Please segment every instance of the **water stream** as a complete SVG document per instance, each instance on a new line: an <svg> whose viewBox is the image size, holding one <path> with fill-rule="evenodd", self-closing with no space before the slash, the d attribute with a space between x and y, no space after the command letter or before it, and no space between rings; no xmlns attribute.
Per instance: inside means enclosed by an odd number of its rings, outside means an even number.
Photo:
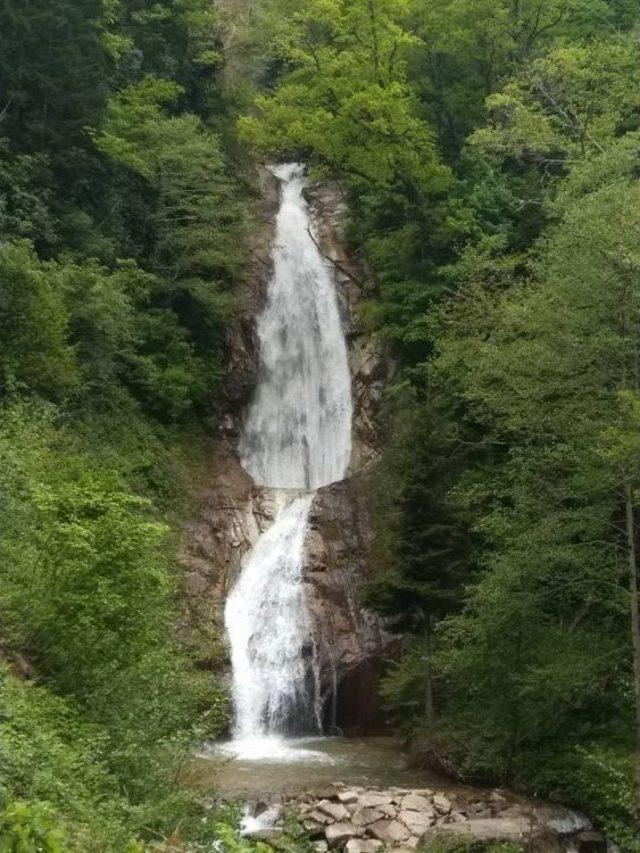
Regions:
<svg viewBox="0 0 640 853"><path fill-rule="evenodd" d="M225 622L231 648L235 721L230 749L242 758L309 757L309 750L295 749L286 736L315 733L321 731L319 684L313 673L311 625L304 592L304 541L314 490L345 477L351 451L351 380L332 271L310 235L303 166L289 163L272 169L281 182L281 197L273 253L273 274L269 283L266 305L257 323L260 362L255 395L248 412L239 450L242 464L260 488L272 490L276 511L273 525L264 532L246 558L240 575L226 602Z"/></svg>

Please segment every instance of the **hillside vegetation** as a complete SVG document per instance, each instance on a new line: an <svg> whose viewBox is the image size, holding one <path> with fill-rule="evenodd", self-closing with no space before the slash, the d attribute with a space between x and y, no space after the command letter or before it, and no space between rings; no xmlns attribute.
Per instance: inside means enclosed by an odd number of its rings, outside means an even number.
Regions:
<svg viewBox="0 0 640 853"><path fill-rule="evenodd" d="M640 627L637 556L640 505L640 13L634 0L230 0L5 0L0 9L0 326L3 510L3 851L137 851L168 838L184 849L249 849L232 834L232 816L207 815L177 781L182 760L194 743L224 731L228 716L225 692L175 641L178 515L188 510L183 477L203 466L204 440L215 426L234 283L242 273L253 207L252 163L276 158L304 160L313 177L340 180L352 211L349 241L371 271L362 325L385 340L400 368L384 404L385 447L370 480L376 532L362 601L382 613L403 638L401 658L387 669L383 688L392 719L422 760L445 766L461 778L515 786L583 809L626 850L640 850Z"/></svg>

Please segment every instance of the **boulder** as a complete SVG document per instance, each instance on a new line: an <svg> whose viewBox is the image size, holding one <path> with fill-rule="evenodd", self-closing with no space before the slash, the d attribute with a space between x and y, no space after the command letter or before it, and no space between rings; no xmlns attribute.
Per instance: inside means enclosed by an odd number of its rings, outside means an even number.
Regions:
<svg viewBox="0 0 640 853"><path fill-rule="evenodd" d="M321 813L326 815L334 821L338 821L349 820L350 816L345 806L340 803L331 802L330 800L324 799L317 804L317 810Z"/></svg>
<svg viewBox="0 0 640 853"><path fill-rule="evenodd" d="M346 805L353 804L358 802L359 794L356 790L348 790L347 791L343 791L338 794L338 799L342 804Z"/></svg>
<svg viewBox="0 0 640 853"><path fill-rule="evenodd" d="M404 824L396 820L379 820L367 827L367 833L378 839L387 845L397 844L408 839L411 833Z"/></svg>
<svg viewBox="0 0 640 853"><path fill-rule="evenodd" d="M315 822L323 825L327 825L334 820L330 815L323 811L322 812L318 809L314 809L306 814L307 818Z"/></svg>
<svg viewBox="0 0 640 853"><path fill-rule="evenodd" d="M450 812L452 807L451 802L444 794L436 794L433 798L433 804L437 812L441 814L446 814Z"/></svg>
<svg viewBox="0 0 640 853"><path fill-rule="evenodd" d="M506 841L521 842L528 833L530 826L522 816L520 819L499 817L501 818L492 818L470 819L464 822L454 822L446 824L440 824L428 830L422 838L428 840L441 833L451 833L462 837L485 841Z"/></svg>
<svg viewBox="0 0 640 853"><path fill-rule="evenodd" d="M304 819L302 821L302 825L310 838L319 838L323 836L325 831L325 826L312 820Z"/></svg>
<svg viewBox="0 0 640 853"><path fill-rule="evenodd" d="M326 828L326 839L330 847L340 846L345 844L349 840L363 835L364 831L362 828L354 826L351 822L345 821L332 824Z"/></svg>
<svg viewBox="0 0 640 853"><path fill-rule="evenodd" d="M566 836L590 830L592 827L590 820L584 815L572 809L566 808L559 806L544 804L534 808L533 814L538 823L542 826L552 830L562 836Z"/></svg>
<svg viewBox="0 0 640 853"><path fill-rule="evenodd" d="M398 819L414 834L421 835L435 822L433 814L427 812L407 811L401 810L398 815Z"/></svg>
<svg viewBox="0 0 640 853"><path fill-rule="evenodd" d="M378 820L383 819L385 815L379 809L371 808L364 808L360 807L352 814L352 821L355 825L364 827Z"/></svg>
<svg viewBox="0 0 640 853"><path fill-rule="evenodd" d="M392 818L396 817L398 809L394 804L382 804L376 807L383 815L383 816Z"/></svg>
<svg viewBox="0 0 640 853"><path fill-rule="evenodd" d="M367 792L361 795L358 800L359 805L365 808L375 808L384 805L391 805L393 797L390 793Z"/></svg>
<svg viewBox="0 0 640 853"><path fill-rule="evenodd" d="M410 794L402 798L400 806L402 810L427 811L433 811L433 809L430 801L424 797L416 794Z"/></svg>

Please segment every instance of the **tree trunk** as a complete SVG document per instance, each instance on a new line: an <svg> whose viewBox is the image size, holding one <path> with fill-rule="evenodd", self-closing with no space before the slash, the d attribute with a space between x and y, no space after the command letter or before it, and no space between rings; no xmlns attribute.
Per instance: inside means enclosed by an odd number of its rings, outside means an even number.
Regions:
<svg viewBox="0 0 640 853"><path fill-rule="evenodd" d="M638 573L632 491L628 482L625 486L625 500L626 528L628 548L629 577L631 616L631 626L633 649L633 666L636 715L636 811L640 820L640 615L638 589Z"/></svg>

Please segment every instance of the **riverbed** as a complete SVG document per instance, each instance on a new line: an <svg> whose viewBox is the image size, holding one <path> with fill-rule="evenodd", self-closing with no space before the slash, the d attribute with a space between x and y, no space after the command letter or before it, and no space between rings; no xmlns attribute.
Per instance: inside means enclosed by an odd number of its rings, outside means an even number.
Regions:
<svg viewBox="0 0 640 853"><path fill-rule="evenodd" d="M254 799L258 797L274 798L295 796L306 790L323 788L338 780L345 784L367 787L423 787L443 782L433 772L411 767L398 739L389 737L350 738L332 737L312 738L288 739L284 750L254 759L247 756L233 757L233 743L212 743L205 746L190 761L183 775L187 783L203 790L214 791L218 798Z"/></svg>

